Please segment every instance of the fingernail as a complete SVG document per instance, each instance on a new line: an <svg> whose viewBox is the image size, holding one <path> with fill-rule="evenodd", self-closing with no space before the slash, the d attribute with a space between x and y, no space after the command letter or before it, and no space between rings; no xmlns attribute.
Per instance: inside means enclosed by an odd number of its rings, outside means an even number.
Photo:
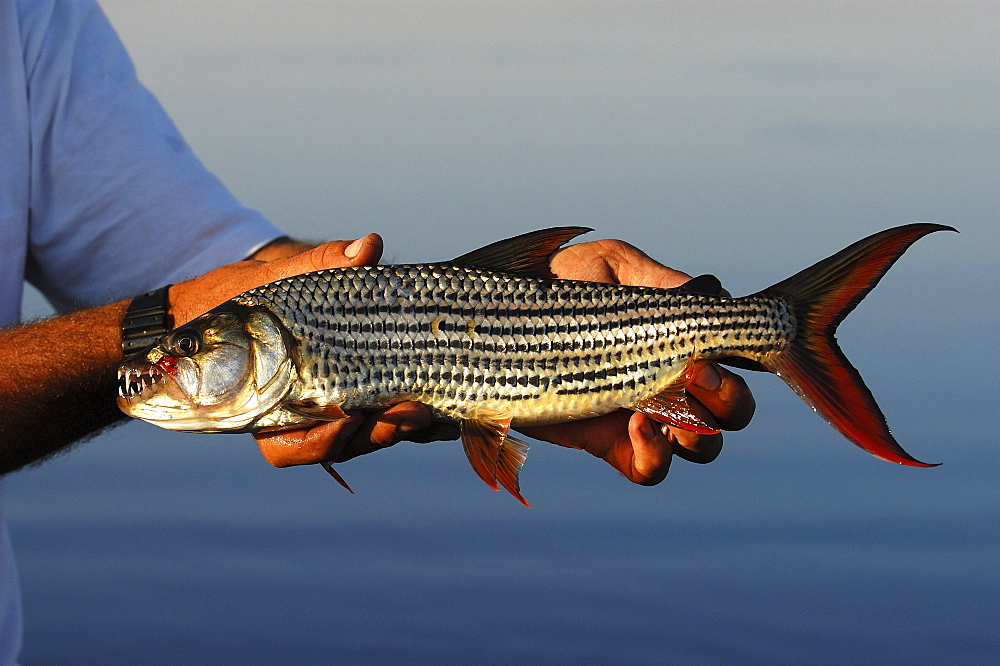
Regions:
<svg viewBox="0 0 1000 666"><path fill-rule="evenodd" d="M704 364L694 379L694 383L697 387L707 391L717 391L721 386L722 378L717 368L712 364Z"/></svg>
<svg viewBox="0 0 1000 666"><path fill-rule="evenodd" d="M363 247L365 238L361 238L354 241L345 248L344 253L345 257L349 258L353 258L357 256Z"/></svg>
<svg viewBox="0 0 1000 666"><path fill-rule="evenodd" d="M398 424L397 425L397 429L400 434L409 434L420 430L426 427L426 424L419 424L408 420L405 420Z"/></svg>

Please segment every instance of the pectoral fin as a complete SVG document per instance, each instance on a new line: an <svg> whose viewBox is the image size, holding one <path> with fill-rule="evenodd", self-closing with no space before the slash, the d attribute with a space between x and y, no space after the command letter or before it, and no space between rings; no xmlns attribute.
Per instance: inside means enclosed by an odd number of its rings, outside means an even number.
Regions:
<svg viewBox="0 0 1000 666"><path fill-rule="evenodd" d="M327 461L320 462L320 464L335 480L347 490L353 494L355 493L343 478L333 467L331 462Z"/></svg>
<svg viewBox="0 0 1000 666"><path fill-rule="evenodd" d="M284 405L285 409L295 414L320 421L332 421L349 417L341 408L340 404L320 405L313 401L309 401L289 402ZM353 490L342 477L333 467L331 462L322 460L321 465L340 485L353 494Z"/></svg>
<svg viewBox="0 0 1000 666"><path fill-rule="evenodd" d="M524 505L529 506L520 493L518 476L527 454L528 444L510 435L509 430L511 413L486 417L481 417L461 420L460 425L464 450L474 470L485 483L495 490L499 490L498 483L502 486Z"/></svg>
<svg viewBox="0 0 1000 666"><path fill-rule="evenodd" d="M691 408L685 388L692 375L692 364L690 363L684 373L672 384L656 395L641 401L630 408L641 413L656 421L701 434L717 434L722 431L710 426L701 419Z"/></svg>
<svg viewBox="0 0 1000 666"><path fill-rule="evenodd" d="M321 421L332 421L348 417L348 413L344 412L339 403L323 405L311 400L305 400L307 401L287 402L283 405L286 410L303 417L314 419Z"/></svg>

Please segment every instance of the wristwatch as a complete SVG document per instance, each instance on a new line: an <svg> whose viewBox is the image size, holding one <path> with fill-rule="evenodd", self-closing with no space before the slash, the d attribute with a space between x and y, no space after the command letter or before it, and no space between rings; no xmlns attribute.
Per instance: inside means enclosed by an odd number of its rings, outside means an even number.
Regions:
<svg viewBox="0 0 1000 666"><path fill-rule="evenodd" d="M125 356L131 355L150 345L171 328L170 316L168 312L168 290L173 285L167 285L160 288L135 297L128 306L122 326L122 348Z"/></svg>

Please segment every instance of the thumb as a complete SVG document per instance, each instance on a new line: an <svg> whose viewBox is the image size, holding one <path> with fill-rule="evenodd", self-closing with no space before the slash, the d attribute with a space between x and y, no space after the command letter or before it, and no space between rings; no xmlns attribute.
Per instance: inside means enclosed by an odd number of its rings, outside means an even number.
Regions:
<svg viewBox="0 0 1000 666"><path fill-rule="evenodd" d="M251 288L281 279L317 270L374 264L380 258L382 250L382 240L379 235L373 233L354 241L334 241L323 244L293 256L265 261L248 260L221 267L200 277L173 285L169 293L171 315L177 325L183 324L211 308Z"/></svg>
<svg viewBox="0 0 1000 666"><path fill-rule="evenodd" d="M381 257L383 245L382 238L378 234L372 233L353 241L330 241L297 255L270 263L281 272L284 278L312 271L353 266L374 265Z"/></svg>
<svg viewBox="0 0 1000 666"><path fill-rule="evenodd" d="M672 288L682 284L691 278L689 274L667 267L653 259L637 248L627 243L621 243L613 247L616 251L611 262L617 277L618 282L625 285L648 286L663 288Z"/></svg>

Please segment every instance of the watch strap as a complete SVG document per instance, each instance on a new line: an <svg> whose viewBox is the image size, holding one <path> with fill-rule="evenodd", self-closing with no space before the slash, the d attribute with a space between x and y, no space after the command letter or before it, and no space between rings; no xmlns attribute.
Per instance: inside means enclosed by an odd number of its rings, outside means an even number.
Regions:
<svg viewBox="0 0 1000 666"><path fill-rule="evenodd" d="M160 288L135 297L128 306L122 326L122 348L125 355L129 356L149 346L165 333L171 329L171 323L168 308L168 291L171 285L167 285Z"/></svg>

